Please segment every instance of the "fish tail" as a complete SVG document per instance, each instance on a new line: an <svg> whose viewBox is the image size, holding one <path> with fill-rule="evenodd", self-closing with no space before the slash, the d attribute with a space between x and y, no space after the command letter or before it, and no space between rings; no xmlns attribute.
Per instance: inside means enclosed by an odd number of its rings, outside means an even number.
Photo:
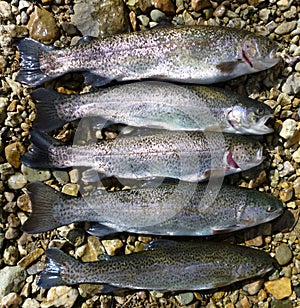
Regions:
<svg viewBox="0 0 300 308"><path fill-rule="evenodd" d="M15 41L21 57L22 61L22 66L17 76L16 80L22 83L35 86L40 85L47 81L52 80L54 77L49 76L41 71L40 66L40 56L55 49L53 46L48 46L41 43L35 40L28 38L20 39Z"/></svg>
<svg viewBox="0 0 300 308"><path fill-rule="evenodd" d="M58 128L68 122L60 117L57 111L57 104L61 98L61 95L55 91L50 89L40 88L33 91L31 95L35 102L35 106L37 111L37 117L34 122L33 127L36 129L44 131L50 131L54 129Z"/></svg>
<svg viewBox="0 0 300 308"><path fill-rule="evenodd" d="M43 169L52 168L53 164L50 159L49 154L49 149L62 144L53 138L46 134L38 130L32 129L30 133L30 137L31 145L29 151L22 156L21 159L22 163L27 166L33 168L41 168Z"/></svg>
<svg viewBox="0 0 300 308"><path fill-rule="evenodd" d="M47 257L46 262L46 268L38 277L37 281L37 285L42 288L47 289L56 286L75 284L76 282L74 277L77 270L82 265L80 262L66 254L57 248L48 248L45 252Z"/></svg>
<svg viewBox="0 0 300 308"><path fill-rule="evenodd" d="M61 222L56 219L53 215L53 208L55 203L58 199L62 197L62 193L61 193L46 185L41 182L32 182L26 186L26 188L30 197L32 210L29 217L22 226L22 230L28 233L39 233L48 231L63 225Z"/></svg>

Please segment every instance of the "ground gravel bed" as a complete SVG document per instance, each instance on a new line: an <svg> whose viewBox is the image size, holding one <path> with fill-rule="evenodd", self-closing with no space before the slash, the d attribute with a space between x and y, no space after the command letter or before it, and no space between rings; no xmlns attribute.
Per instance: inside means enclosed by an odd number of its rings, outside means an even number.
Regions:
<svg viewBox="0 0 300 308"><path fill-rule="evenodd" d="M239 307L300 307L300 245L299 238L300 226L298 222L300 203L300 127L299 116L300 92L300 0L255 0L225 1L193 0L189 1L177 0L87 0L83 2L68 0L43 0L37 1L13 0L0 2L0 171L0 307L83 307ZM45 259L44 250L48 247L58 247L86 261L96 260L99 254L107 253L111 255L140 251L152 238L148 236L139 236L128 234L117 235L104 240L84 233L85 224L74 224L39 235L29 235L21 231L20 227L30 214L30 203L25 191L26 184L33 181L42 181L68 194L77 195L82 187L80 180L81 170L74 169L63 171L36 170L23 166L19 159L29 146L28 134L35 117L35 106L29 95L31 88L14 81L20 65L19 55L14 44L14 39L29 36L47 44L63 47L75 44L84 35L103 37L110 34L136 30L143 30L156 25L162 20L181 25L207 24L241 28L265 35L281 44L283 61L270 70L236 79L220 86L247 95L271 106L274 110L275 117L270 123L276 132L262 139L265 149L266 161L256 169L228 177L226 182L271 193L281 199L287 208L285 214L276 221L240 232L220 236L215 239L257 247L268 252L276 259L280 266L272 275L208 292L163 293L143 291L114 295L101 295L100 286L84 284L73 287L64 286L45 290L38 288L36 284L37 275L43 268ZM78 74L69 74L46 85L64 93L78 93L89 89L82 86L82 77ZM71 123L50 134L65 142L71 142L77 123ZM119 189L123 186L111 180L104 182L109 189ZM101 132L109 138L115 137L114 131Z"/></svg>

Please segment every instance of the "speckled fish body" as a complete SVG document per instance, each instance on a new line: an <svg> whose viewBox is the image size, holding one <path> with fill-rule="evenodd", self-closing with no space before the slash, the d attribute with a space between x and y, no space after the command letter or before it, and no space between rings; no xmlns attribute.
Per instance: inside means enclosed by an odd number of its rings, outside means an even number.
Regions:
<svg viewBox="0 0 300 308"><path fill-rule="evenodd" d="M130 179L144 179L156 177L170 177L191 182L196 182L208 179L211 176L222 176L246 170L258 165L263 161L263 147L258 141L241 135L215 133L185 132L173 132L162 130L151 130L147 129L140 134L120 135L116 140L107 140L100 143L95 143L84 145L67 146L59 144L55 145L55 140L49 138L46 134L33 130L31 132L31 139L32 145L29 152L23 155L22 162L29 167L38 168L52 168L85 167L100 173L102 177L113 176Z"/></svg>
<svg viewBox="0 0 300 308"><path fill-rule="evenodd" d="M206 242L190 243L184 243L160 240L150 243L146 251L121 256L107 257L103 260L95 262L83 263L54 248L46 250L47 262L48 266L40 275L37 282L39 286L46 289L57 285L71 285L81 283L100 283L107 286L102 292L108 292L116 288L146 289L150 290L169 291L195 290L216 288L228 285L234 282L265 274L273 269L273 260L266 252L246 247L232 245L225 243Z"/></svg>
<svg viewBox="0 0 300 308"><path fill-rule="evenodd" d="M158 235L195 236L204 236L233 231L249 227L272 220L279 216L283 210L282 202L276 198L268 194L243 188L225 185L221 186L215 184L210 187L203 183L181 183L177 185L161 185L153 187L119 191L109 193L99 189L84 197L73 197L63 194L40 182L27 184L32 207L32 212L29 218L22 227L23 231L30 233L38 233L48 231L55 228L75 222L83 221L98 222L88 231L95 235L102 236L118 232L129 232Z"/></svg>
<svg viewBox="0 0 300 308"><path fill-rule="evenodd" d="M31 94L35 101L37 110L37 117L34 123L34 128L45 131L49 131L59 127L66 123L80 118L97 116L112 123L121 123L137 127L146 127L173 130L206 131L217 131L230 133L251 134L262 135L274 131L264 124L272 115L273 111L270 107L254 100L222 89L212 88L201 86L182 86L163 82L149 81L128 84L107 88L100 91L79 95L70 95L60 94L53 90L42 88L35 90Z"/></svg>
<svg viewBox="0 0 300 308"><path fill-rule="evenodd" d="M87 82L92 82L102 85L114 80L121 81L150 78L207 84L228 80L244 74L254 73L272 67L280 60L276 55L277 45L265 37L243 30L225 27L203 26L190 26L188 27L167 27L113 36L68 48L57 50L50 46L46 46L27 38L18 42L17 46L20 52L23 64L17 77L18 81L32 85L38 85L69 72L80 71L91 73L95 78L87 78Z"/></svg>

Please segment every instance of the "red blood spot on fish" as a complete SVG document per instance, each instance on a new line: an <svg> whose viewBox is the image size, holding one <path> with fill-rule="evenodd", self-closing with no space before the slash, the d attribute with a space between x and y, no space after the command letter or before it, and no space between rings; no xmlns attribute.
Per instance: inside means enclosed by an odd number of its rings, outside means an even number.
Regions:
<svg viewBox="0 0 300 308"><path fill-rule="evenodd" d="M244 50L242 50L242 56L246 63L247 63L251 66L249 67L253 67L253 65L249 59L246 55Z"/></svg>
<svg viewBox="0 0 300 308"><path fill-rule="evenodd" d="M238 169L239 167L233 159L232 155L232 151L231 153L230 151L227 157L227 161L228 165L234 168Z"/></svg>

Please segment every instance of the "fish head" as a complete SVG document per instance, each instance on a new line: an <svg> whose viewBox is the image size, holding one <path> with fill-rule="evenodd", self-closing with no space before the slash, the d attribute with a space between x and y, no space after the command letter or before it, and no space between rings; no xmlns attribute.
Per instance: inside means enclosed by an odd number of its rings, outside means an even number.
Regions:
<svg viewBox="0 0 300 308"><path fill-rule="evenodd" d="M246 138L242 136L237 136L233 139L231 139L230 146L225 153L226 164L228 169L234 169L240 171L247 170L259 165L264 159L263 152L263 146L259 142L254 139L250 138ZM231 138L229 135L225 138Z"/></svg>
<svg viewBox="0 0 300 308"><path fill-rule="evenodd" d="M275 42L274 42L263 36L257 35L252 33L245 36L244 40L242 41L241 50L241 57L244 63L248 64L252 71L255 72L267 69L277 64L280 60L280 56L278 55L279 45Z"/></svg>
<svg viewBox="0 0 300 308"><path fill-rule="evenodd" d="M258 191L248 190L247 195L246 201L238 210L237 216L238 224L247 227L255 226L256 225L270 221L276 218L282 214L283 210L283 205L281 201L275 197L266 193Z"/></svg>
<svg viewBox="0 0 300 308"><path fill-rule="evenodd" d="M264 124L273 116L273 111L269 106L257 103L252 106L248 106L244 104L238 104L233 106L227 113L227 120L230 126L237 132L243 134L250 134L261 135L271 133L274 131Z"/></svg>

